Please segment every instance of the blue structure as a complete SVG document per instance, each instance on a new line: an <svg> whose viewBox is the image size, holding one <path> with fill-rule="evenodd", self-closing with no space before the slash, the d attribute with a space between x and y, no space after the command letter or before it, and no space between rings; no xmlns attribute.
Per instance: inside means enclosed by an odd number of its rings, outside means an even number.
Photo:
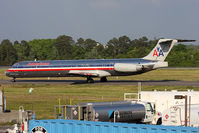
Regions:
<svg viewBox="0 0 199 133"><path fill-rule="evenodd" d="M67 120L56 119L52 120L30 120L29 123L29 133L33 133L39 131L45 133L199 133L199 128L189 127L185 127L165 126L151 125L137 124L117 123L101 122L85 121Z"/></svg>

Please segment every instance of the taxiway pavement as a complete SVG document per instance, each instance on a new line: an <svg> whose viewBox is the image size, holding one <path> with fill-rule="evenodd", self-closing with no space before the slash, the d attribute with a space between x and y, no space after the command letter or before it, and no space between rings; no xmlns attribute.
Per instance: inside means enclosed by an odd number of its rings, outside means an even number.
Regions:
<svg viewBox="0 0 199 133"><path fill-rule="evenodd" d="M141 81L142 85L152 85L169 86L199 86L199 81L185 81L167 80L110 80L107 82L100 82L99 80L95 80L95 83L86 83L86 81L84 80L58 80L60 79L54 80L47 80L42 79L38 80L26 79L19 79L15 81L17 82L12 82L9 80L0 80L0 84L74 84L72 85L85 84L102 85L137 85L139 81L140 83Z"/></svg>

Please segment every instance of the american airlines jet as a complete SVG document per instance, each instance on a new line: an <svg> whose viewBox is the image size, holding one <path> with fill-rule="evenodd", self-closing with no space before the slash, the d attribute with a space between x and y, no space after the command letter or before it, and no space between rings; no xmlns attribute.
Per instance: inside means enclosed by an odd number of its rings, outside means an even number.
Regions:
<svg viewBox="0 0 199 133"><path fill-rule="evenodd" d="M140 74L153 70L164 67L168 67L168 62L164 61L171 50L175 43L180 42L185 42L196 41L194 40L190 40L170 39L160 39L157 44L151 52L146 56L142 58L130 59L132 58L126 59L102 59L80 60L61 60L39 61L24 61L16 63L10 68L6 71L6 76L11 77L14 83L16 78L41 77L62 77L77 76L86 77L88 83L92 83L94 82L93 77L99 77L101 82L106 82L108 76L124 76Z"/></svg>

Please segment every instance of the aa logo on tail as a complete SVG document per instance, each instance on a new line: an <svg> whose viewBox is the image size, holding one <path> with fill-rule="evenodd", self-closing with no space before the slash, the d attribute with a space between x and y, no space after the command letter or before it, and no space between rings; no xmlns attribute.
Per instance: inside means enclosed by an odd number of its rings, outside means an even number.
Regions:
<svg viewBox="0 0 199 133"><path fill-rule="evenodd" d="M157 47L154 51L153 56L158 56L156 57L163 56L164 56L163 50L161 48Z"/></svg>

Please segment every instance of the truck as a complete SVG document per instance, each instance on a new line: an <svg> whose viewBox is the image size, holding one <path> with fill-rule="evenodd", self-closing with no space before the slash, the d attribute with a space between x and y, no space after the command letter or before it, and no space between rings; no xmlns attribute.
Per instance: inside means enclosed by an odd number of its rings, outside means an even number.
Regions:
<svg viewBox="0 0 199 133"><path fill-rule="evenodd" d="M130 101L115 101L113 102L94 102L82 103L78 105L66 105L61 107L61 114L57 115L56 116L60 118L71 119L76 119L88 121L92 121L111 122L115 122L134 123L138 123L151 124L154 118L155 112L154 108L153 103L148 102ZM59 106L56 107L60 108Z"/></svg>

